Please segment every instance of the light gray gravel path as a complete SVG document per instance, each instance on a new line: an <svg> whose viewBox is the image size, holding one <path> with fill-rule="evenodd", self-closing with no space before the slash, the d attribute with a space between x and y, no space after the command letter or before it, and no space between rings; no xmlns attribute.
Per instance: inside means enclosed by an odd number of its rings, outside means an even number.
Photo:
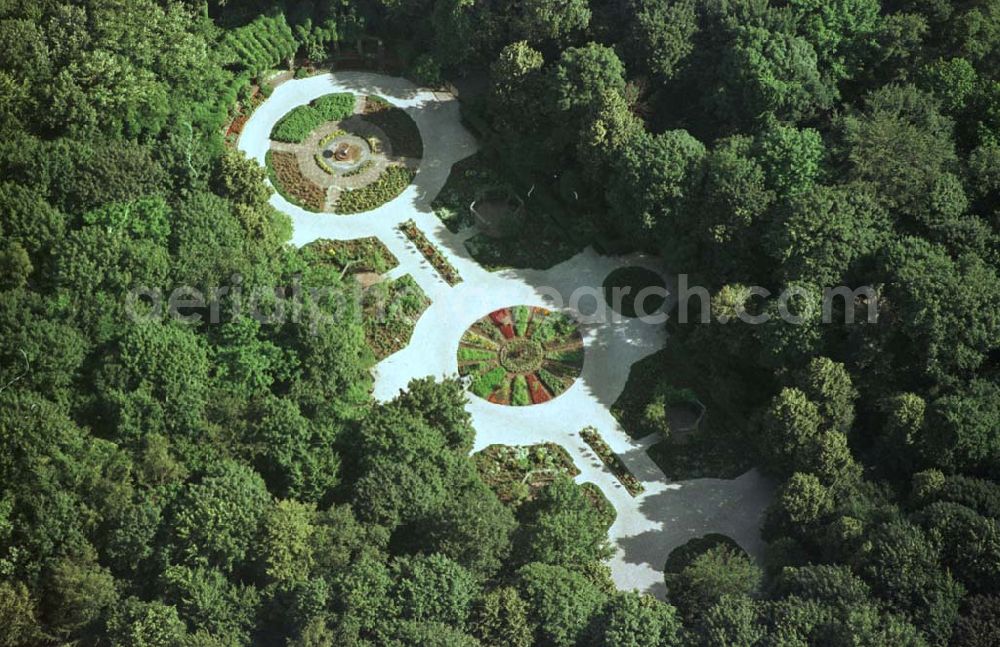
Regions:
<svg viewBox="0 0 1000 647"><path fill-rule="evenodd" d="M458 100L448 94L418 89L407 81L371 73L345 72L288 81L277 87L246 123L238 147L263 165L272 125L288 111L326 93L350 91L361 94L378 94L409 112L419 126L424 144L424 157L414 183L395 199L370 212L347 216L310 213L273 194L271 203L291 217L294 225L293 244L302 245L319 238L348 239L377 235L401 262L389 275L411 274L433 302L416 325L409 345L375 366L375 398L390 400L414 377L456 375L456 353L463 331L476 320L496 308L520 304L568 308L597 320L581 324L585 345L583 374L571 388L548 403L526 407L497 406L470 395L469 409L477 431L476 450L494 443L523 445L550 441L564 445L581 471L577 480L597 483L617 510L617 520L608 533L616 552L609 565L618 588L665 594L661 570L669 551L691 538L713 531L729 535L754 556L761 556L763 545L758 528L772 495L772 485L754 470L732 480L710 479L670 482L644 452L652 440L634 441L623 430L608 410L625 385L632 364L663 347L667 340L664 325L614 317L599 292L606 274L623 265L641 264L660 272L656 259L642 256L604 257L589 249L548 270L510 270L490 274L469 257L463 244L470 232L450 233L428 207L446 180L452 165L476 151L475 139L460 125ZM595 427L647 489L640 497L632 498L577 434L587 425ZM450 288L396 227L411 218L460 272L464 282Z"/></svg>

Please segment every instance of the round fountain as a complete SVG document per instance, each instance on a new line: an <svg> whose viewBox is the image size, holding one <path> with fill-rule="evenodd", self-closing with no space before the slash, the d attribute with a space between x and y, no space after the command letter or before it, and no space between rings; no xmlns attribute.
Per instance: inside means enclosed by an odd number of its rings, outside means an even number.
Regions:
<svg viewBox="0 0 1000 647"><path fill-rule="evenodd" d="M349 172L358 168L371 158L372 153L370 145L364 138L349 134L343 134L330 141L325 147L322 153L328 164L334 169L341 172Z"/></svg>

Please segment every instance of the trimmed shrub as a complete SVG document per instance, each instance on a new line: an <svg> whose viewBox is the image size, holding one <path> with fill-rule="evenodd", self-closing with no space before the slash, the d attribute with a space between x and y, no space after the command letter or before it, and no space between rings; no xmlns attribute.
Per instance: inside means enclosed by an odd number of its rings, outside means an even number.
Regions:
<svg viewBox="0 0 1000 647"><path fill-rule="evenodd" d="M310 133L324 123L334 121L339 121L353 115L355 103L355 95L348 93L334 93L319 97L307 105L297 107L281 118L274 126L270 136L272 140L288 143L301 143L308 137Z"/></svg>
<svg viewBox="0 0 1000 647"><path fill-rule="evenodd" d="M220 51L223 63L239 64L254 75L279 66L283 61L292 57L298 48L298 44L282 13L272 16L260 16L248 24L238 28L226 31L220 43Z"/></svg>
<svg viewBox="0 0 1000 647"><path fill-rule="evenodd" d="M415 175L414 171L404 166L390 166L385 168L378 178L370 184L361 188L353 190L346 190L341 193L334 208L335 213L344 214L360 213L371 210L391 200L400 194L410 183Z"/></svg>

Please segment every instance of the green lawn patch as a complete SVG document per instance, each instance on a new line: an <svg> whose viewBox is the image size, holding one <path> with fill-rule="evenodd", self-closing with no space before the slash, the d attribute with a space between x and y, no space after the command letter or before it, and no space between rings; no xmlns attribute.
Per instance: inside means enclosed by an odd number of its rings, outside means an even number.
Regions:
<svg viewBox="0 0 1000 647"><path fill-rule="evenodd" d="M482 349L464 346L459 348L458 355L459 361L490 360L495 360L497 355L495 350Z"/></svg>
<svg viewBox="0 0 1000 647"><path fill-rule="evenodd" d="M516 375L513 380L512 393L512 401L515 406L526 406L532 404L531 400L530 393L526 379L524 375Z"/></svg>
<svg viewBox="0 0 1000 647"><path fill-rule="evenodd" d="M531 308L522 305L514 307L513 312L514 324L516 335L520 337L524 337L527 331L528 325L531 319Z"/></svg>
<svg viewBox="0 0 1000 647"><path fill-rule="evenodd" d="M493 392L507 377L507 371L503 368L498 366L492 370L476 378L471 387L472 392L481 398L488 399Z"/></svg>

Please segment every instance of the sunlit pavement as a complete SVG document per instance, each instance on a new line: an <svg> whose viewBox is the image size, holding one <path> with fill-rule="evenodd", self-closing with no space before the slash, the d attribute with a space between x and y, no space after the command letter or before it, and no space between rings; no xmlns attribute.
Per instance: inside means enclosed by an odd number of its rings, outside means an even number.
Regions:
<svg viewBox="0 0 1000 647"><path fill-rule="evenodd" d="M521 445L552 441L566 447L581 473L576 480L597 483L617 510L617 520L608 532L616 552L609 565L617 587L664 595L662 567L669 552L689 539L714 531L727 534L758 559L764 551L759 529L773 486L754 469L733 480L710 479L670 482L644 451L656 438L630 439L608 410L624 387L632 364L667 344L664 325L614 317L599 293L604 277L615 268L638 264L660 271L655 259L641 256L607 257L588 249L549 270L510 270L488 273L469 256L463 243L472 232L450 233L428 206L444 184L452 165L476 151L475 139L461 126L458 102L451 95L419 89L406 80L371 73L344 72L288 81L278 86L246 123L238 147L263 165L272 126L289 110L331 92L378 94L409 113L420 129L425 153L415 181L400 196L372 211L353 215L316 214L294 206L275 192L271 204L291 217L294 226L293 243L300 246L319 238L342 239L378 236L401 263L389 276L411 275L433 302L416 325L409 345L375 366L375 398L390 400L414 377L457 375L456 351L462 334L474 321L497 308L521 304L558 308L578 304L577 311L597 321L581 325L586 349L583 373L570 389L547 403L525 407L497 406L470 394L469 408L477 433L475 450L495 443ZM585 426L594 426L645 487L645 492L633 499L577 434ZM412 244L395 228L411 218L459 271L464 282L452 287L445 283Z"/></svg>

